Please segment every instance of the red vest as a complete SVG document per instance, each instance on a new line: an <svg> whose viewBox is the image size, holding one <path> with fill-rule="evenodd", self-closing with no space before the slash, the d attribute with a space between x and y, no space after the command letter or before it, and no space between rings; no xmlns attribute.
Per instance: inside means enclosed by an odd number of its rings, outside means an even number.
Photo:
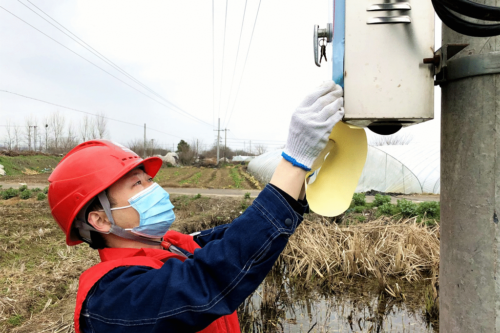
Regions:
<svg viewBox="0 0 500 333"><path fill-rule="evenodd" d="M145 248L140 249L124 248L107 248L98 251L102 262L87 270L80 276L79 287L77 294L74 320L74 324L76 333L80 333L80 313L84 302L88 293L95 284L107 273L116 267L127 266L147 266L158 270L169 258L175 258L184 261L184 257L177 255L165 250ZM236 310L234 313L222 317L214 321L206 328L199 332L208 333L241 333ZM193 253L195 249L200 248L191 236L182 234L174 231L168 231L164 237L163 247L168 249L171 244L179 247Z"/></svg>

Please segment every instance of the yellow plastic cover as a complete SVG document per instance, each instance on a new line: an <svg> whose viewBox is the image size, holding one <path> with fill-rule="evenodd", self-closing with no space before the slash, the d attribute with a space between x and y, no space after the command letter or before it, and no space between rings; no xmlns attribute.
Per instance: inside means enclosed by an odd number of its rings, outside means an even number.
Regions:
<svg viewBox="0 0 500 333"><path fill-rule="evenodd" d="M365 130L339 121L334 127L329 138L335 142L329 153L313 183L307 186L306 191L307 199L312 210L318 214L331 217L340 215L349 208L353 195L357 186L366 161L368 145Z"/></svg>

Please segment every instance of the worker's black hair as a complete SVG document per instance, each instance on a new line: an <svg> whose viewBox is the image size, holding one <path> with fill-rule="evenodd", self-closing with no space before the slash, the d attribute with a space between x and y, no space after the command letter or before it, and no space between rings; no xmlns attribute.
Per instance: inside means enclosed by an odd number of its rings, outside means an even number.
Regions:
<svg viewBox="0 0 500 333"><path fill-rule="evenodd" d="M88 242L84 240L84 239L80 237L83 241L87 242L91 248L96 249L102 249L108 247L105 239L101 233L94 231L90 231L91 241L92 242ZM89 224L88 219L89 213L93 211L96 211L104 209L103 208L98 198L96 197L95 197L92 202L87 208L85 212L85 221L88 225ZM112 202L111 198L107 197L110 201L110 206Z"/></svg>
<svg viewBox="0 0 500 333"><path fill-rule="evenodd" d="M91 248L96 249L100 249L107 248L108 246L105 239L102 234L96 231L90 231L91 243L82 238L79 233L77 233L80 239L85 242L88 243ZM98 197L95 197L92 202L87 208L85 212L85 222L89 225L88 219L89 213L93 211L98 211L103 209L103 208ZM109 195L106 189L106 195L108 198L111 208L117 205L116 201ZM141 165L136 168L138 168L145 172L145 169L143 165Z"/></svg>

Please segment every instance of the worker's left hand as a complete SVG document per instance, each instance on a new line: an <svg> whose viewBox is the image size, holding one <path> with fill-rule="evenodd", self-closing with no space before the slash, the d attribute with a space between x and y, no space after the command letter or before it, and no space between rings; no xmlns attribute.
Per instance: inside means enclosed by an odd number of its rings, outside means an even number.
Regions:
<svg viewBox="0 0 500 333"><path fill-rule="evenodd" d="M318 158L327 145L331 131L335 124L341 120L344 115L343 102L343 89L332 81L326 81L319 87L309 95L303 101L292 115L286 147L282 155L285 159L294 165L308 171L312 170L313 164L318 165L318 161L314 163Z"/></svg>

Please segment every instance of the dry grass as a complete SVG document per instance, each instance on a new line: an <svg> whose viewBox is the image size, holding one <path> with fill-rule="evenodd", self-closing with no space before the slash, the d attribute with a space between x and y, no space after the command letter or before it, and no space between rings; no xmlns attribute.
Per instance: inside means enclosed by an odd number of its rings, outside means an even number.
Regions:
<svg viewBox="0 0 500 333"><path fill-rule="evenodd" d="M279 260L279 264L286 264L292 276L305 276L308 281L314 276L322 278L340 275L346 277L360 276L367 277L374 277L380 280L390 277L400 278L410 282L417 281L433 276L438 271L439 263L439 226L429 228L422 224L416 224L414 219L394 221L386 217L369 222L346 226L340 226L335 223L329 223L325 220L313 222L309 220L304 221L290 241Z"/></svg>
<svg viewBox="0 0 500 333"><path fill-rule="evenodd" d="M17 197L6 201L1 201L0 210L2 225L0 236L0 332L54 332L61 329L66 326L70 329L72 316L79 275L86 269L96 263L98 259L97 253L85 246L69 247L64 244L63 234L52 219L46 201L38 202L33 199L20 201Z"/></svg>
<svg viewBox="0 0 500 333"><path fill-rule="evenodd" d="M97 252L84 245L68 248L64 243L63 234L53 220L46 201L12 199L0 201L0 218L2 225L0 232L0 333L11 332L72 332L72 319L79 275L87 268L98 262ZM385 283L385 277L393 277L410 281L422 280L437 270L439 262L439 238L438 227L430 228L414 223L414 219L405 221L392 221L386 218L362 224L344 226L331 223L316 215L309 215L293 237L277 264L288 269L282 272L292 279L302 277L300 281L322 278L329 281L355 276L378 277L384 288L399 296L394 282ZM173 195L172 200L175 206L178 219L174 225L177 230L191 232L209 228L216 224L227 223L239 215L253 200L242 198L217 198L178 196ZM275 299L276 295L269 293L268 298Z"/></svg>

